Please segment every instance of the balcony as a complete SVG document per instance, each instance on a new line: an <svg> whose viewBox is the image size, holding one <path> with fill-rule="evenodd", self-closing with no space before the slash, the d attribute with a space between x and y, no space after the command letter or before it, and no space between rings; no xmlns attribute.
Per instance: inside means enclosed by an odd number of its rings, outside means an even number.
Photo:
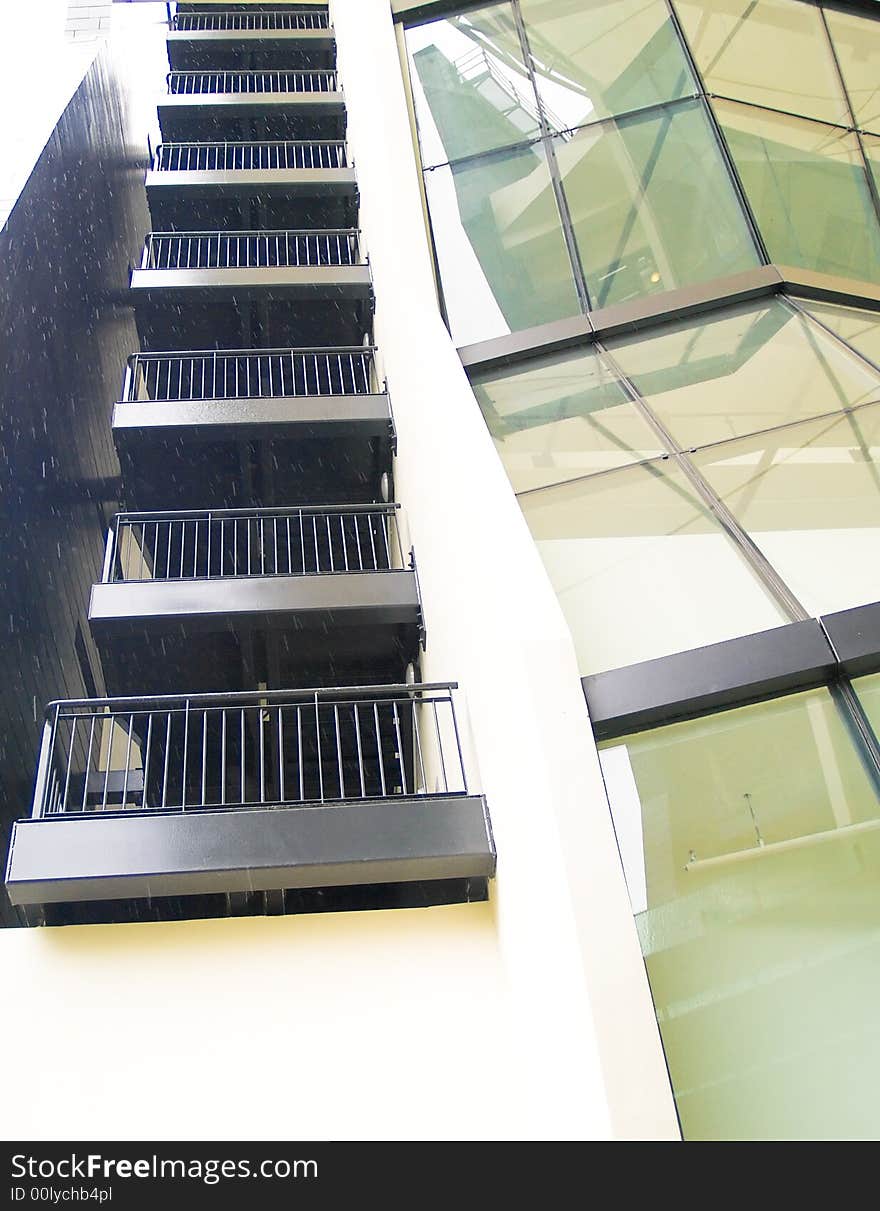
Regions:
<svg viewBox="0 0 880 1211"><path fill-rule="evenodd" d="M329 229L153 232L147 236L140 268L132 270L131 287L144 349L172 348L183 339L189 347L200 344L265 345L267 335L280 335L275 344L289 343L289 336L310 329L316 335L333 332L341 343L358 344L368 328L372 309L372 288L369 264L360 256L359 232L352 228ZM253 331L254 313L251 304L263 306L263 333ZM178 304L191 301L202 305L181 309Z"/></svg>
<svg viewBox="0 0 880 1211"><path fill-rule="evenodd" d="M345 129L345 107L336 72L332 70L243 71L204 70L200 71L171 71L167 78L168 93L158 104L158 115L163 141L178 141L216 137L233 139L260 138L266 139L308 137L331 139L343 137Z"/></svg>
<svg viewBox="0 0 880 1211"><path fill-rule="evenodd" d="M161 144L156 151L152 169L146 173L146 186L153 227L172 231L197 225L215 228L248 228L253 214L260 214L259 226L293 228L308 226L349 227L357 222L357 189L354 168L349 165L345 141L290 141L254 142L198 142Z"/></svg>
<svg viewBox="0 0 880 1211"><path fill-rule="evenodd" d="M212 350L139 354L129 359L121 400L113 409L113 432L124 473L128 503L136 508L222 506L290 500L317 503L332 493L340 503L377 501L382 474L390 474L394 437L390 405L385 385L377 380L373 347L354 346L335 349L282 349ZM242 486L242 467L247 471L241 497L230 499L230 485Z"/></svg>
<svg viewBox="0 0 880 1211"><path fill-rule="evenodd" d="M173 69L190 69L208 66L242 66L242 60L247 60L248 66L264 68L305 64L316 66L332 66L335 46L327 9L310 11L231 11L179 13L170 20L167 41L169 61Z"/></svg>
<svg viewBox="0 0 880 1211"><path fill-rule="evenodd" d="M223 688L238 689L255 682L284 683L302 681L301 668L344 668L358 680L368 671L396 680L418 653L422 620L414 561L397 504L360 506L140 513L117 515L108 535L102 583L93 586L88 617L111 693L136 684L152 693L168 692L181 685L216 688L220 674L229 680ZM238 647L239 660L230 658L230 643ZM257 669L256 647L264 653Z"/></svg>
<svg viewBox="0 0 880 1211"><path fill-rule="evenodd" d="M340 886L493 876L495 857L485 800L469 790L452 684L417 685L56 702L47 709L31 816L15 823L5 884L11 901L20 906L89 901Z"/></svg>

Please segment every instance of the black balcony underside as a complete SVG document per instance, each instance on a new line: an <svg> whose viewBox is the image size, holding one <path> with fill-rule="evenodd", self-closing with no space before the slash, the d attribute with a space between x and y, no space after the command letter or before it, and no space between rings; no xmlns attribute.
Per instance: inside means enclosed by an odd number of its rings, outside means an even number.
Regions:
<svg viewBox="0 0 880 1211"><path fill-rule="evenodd" d="M159 125L163 141L218 139L237 140L291 139L339 139L344 137L346 125L345 105L340 92L210 94L177 94L164 97L158 107Z"/></svg>
<svg viewBox="0 0 880 1211"><path fill-rule="evenodd" d="M496 859L482 796L441 796L292 807L261 806L235 810L136 815L91 814L71 819L19 820L14 827L6 887L12 904L29 905L126 898L343 886L470 877L492 877Z"/></svg>
<svg viewBox="0 0 880 1211"><path fill-rule="evenodd" d="M260 348L301 344L320 346L337 344L360 345L371 324L372 302L362 276L358 280L360 293L341 293L327 286L322 290L280 292L272 285L243 290L228 287L176 289L152 285L131 292L142 352L199 348ZM176 271L137 271L163 275L175 276ZM365 266L348 270L363 275ZM251 273L274 273L278 270L255 270Z"/></svg>
<svg viewBox="0 0 880 1211"><path fill-rule="evenodd" d="M329 29L263 29L246 30L170 30L167 39L168 60L172 70L260 70L333 69L336 61L334 32Z"/></svg>
<svg viewBox="0 0 880 1211"><path fill-rule="evenodd" d="M194 227L213 230L306 228L319 229L351 227L357 221L358 199L353 169L307 169L199 172L158 172L150 174L158 180L148 187L148 200L153 229L181 233Z"/></svg>
<svg viewBox="0 0 880 1211"><path fill-rule="evenodd" d="M295 420L290 427L293 437L276 436L274 418L261 429L244 421L240 432L224 422L216 435L205 426L150 426L146 422L115 431L123 477L125 505L131 510L263 507L292 504L317 505L331 497L339 504L366 504L380 502L382 473L391 474L391 431L386 419L384 432L371 436L382 423L381 418L370 419L360 429L341 421L339 433L333 427L335 422L308 424L299 429ZM152 405L128 405L148 411Z"/></svg>

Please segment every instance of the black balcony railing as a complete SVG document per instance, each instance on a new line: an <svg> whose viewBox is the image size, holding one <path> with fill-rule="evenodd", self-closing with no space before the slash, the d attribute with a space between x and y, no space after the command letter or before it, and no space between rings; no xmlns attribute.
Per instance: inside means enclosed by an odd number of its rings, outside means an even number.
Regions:
<svg viewBox="0 0 880 1211"><path fill-rule="evenodd" d="M303 30L329 29L329 16L326 10L292 12L283 10L246 12L180 13L171 17L170 26L172 30L182 31Z"/></svg>
<svg viewBox="0 0 880 1211"><path fill-rule="evenodd" d="M231 694L83 700L52 703L47 711L36 782L33 817L54 818L99 812L175 812L206 809L314 804L399 797L468 794L467 780L453 696L455 683L421 685L270 691Z"/></svg>
<svg viewBox="0 0 880 1211"><path fill-rule="evenodd" d="M104 582L157 581L395 571L411 565L411 557L402 530L399 505L387 505L126 513L117 515L108 534L103 577Z"/></svg>
<svg viewBox="0 0 880 1211"><path fill-rule="evenodd" d="M367 394L380 390L376 378L373 347L358 346L335 349L212 350L177 353L171 352L139 353L129 358L122 394L123 402L188 401L211 399L240 399Z"/></svg>
<svg viewBox="0 0 880 1211"><path fill-rule="evenodd" d="M338 91L337 73L331 70L254 71L173 71L167 74L168 93L172 95L304 93L332 93Z"/></svg>
<svg viewBox="0 0 880 1211"><path fill-rule="evenodd" d="M163 143L155 150L154 171L209 171L334 169L348 167L347 149L344 141L318 141L209 142Z"/></svg>
<svg viewBox="0 0 880 1211"><path fill-rule="evenodd" d="M291 268L329 266L353 266L359 264L359 232L355 229L307 230L224 231L204 232L154 232L147 235L141 268L152 269Z"/></svg>

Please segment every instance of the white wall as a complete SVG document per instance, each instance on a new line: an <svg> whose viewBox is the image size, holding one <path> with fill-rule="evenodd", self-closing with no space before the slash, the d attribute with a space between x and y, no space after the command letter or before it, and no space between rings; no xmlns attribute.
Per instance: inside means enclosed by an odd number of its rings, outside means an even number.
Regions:
<svg viewBox="0 0 880 1211"><path fill-rule="evenodd" d="M651 1005L580 689L572 644L552 591L436 308L402 86L387 0L337 0L334 12L379 307L377 324L399 429L398 495L408 509L426 605L429 647L423 673L462 681L499 850L499 874L489 903L417 910L0 932L0 1030L7 1042L0 1130L7 1138L451 1138L496 1139L676 1138L677 1129Z"/></svg>
<svg viewBox="0 0 880 1211"><path fill-rule="evenodd" d="M574 1134L676 1137L677 1128L655 1022L568 630L437 307L396 43L387 0L332 0L340 67L349 108L349 137L361 189L361 223L372 263L377 297L376 337L387 372L398 433L397 496L408 512L426 611L428 649L422 664L425 679L458 679L467 696L478 757L499 851L499 873L494 892L499 942L514 1002L544 1054L544 1104L564 1105Z"/></svg>

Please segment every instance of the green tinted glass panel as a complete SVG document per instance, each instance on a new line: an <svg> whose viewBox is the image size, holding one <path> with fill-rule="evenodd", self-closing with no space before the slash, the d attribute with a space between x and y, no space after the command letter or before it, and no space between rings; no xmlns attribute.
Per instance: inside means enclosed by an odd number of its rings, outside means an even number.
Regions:
<svg viewBox="0 0 880 1211"><path fill-rule="evenodd" d="M546 160L540 144L499 153L475 162L438 168L425 174L426 188L448 319L455 343L461 345L579 313L578 300Z"/></svg>
<svg viewBox="0 0 880 1211"><path fill-rule="evenodd" d="M880 9L874 18L830 8L825 8L825 14L857 123L860 127L880 131L880 24Z"/></svg>
<svg viewBox="0 0 880 1211"><path fill-rule="evenodd" d="M736 306L703 317L661 327L656 336L609 342L609 348L618 363L682 447L691 447L750 433L871 400L880 400L880 372L875 372L818 327L781 300L772 299Z"/></svg>
<svg viewBox="0 0 880 1211"><path fill-rule="evenodd" d="M697 89L664 0L605 0L585 5L582 0L520 0L538 91L551 129L560 130L672 99L694 94Z"/></svg>
<svg viewBox="0 0 880 1211"><path fill-rule="evenodd" d="M802 300L801 305L871 361L880 367L880 311L871 311L823 302Z"/></svg>
<svg viewBox="0 0 880 1211"><path fill-rule="evenodd" d="M811 122L758 111L750 107L720 101L713 104L770 255L775 262L858 279L880 281L880 234L856 135Z"/></svg>
<svg viewBox="0 0 880 1211"><path fill-rule="evenodd" d="M521 496L520 503L559 599L574 640L582 675L641 661L775 626L785 620L673 462L664 460L641 464Z"/></svg>
<svg viewBox="0 0 880 1211"><path fill-rule="evenodd" d="M555 483L645 459L663 452L656 436L638 412L613 374L595 352L585 351L529 360L525 368L513 367L475 379L473 389L516 492Z"/></svg>
<svg viewBox="0 0 880 1211"><path fill-rule="evenodd" d="M880 673L876 673L869 676L858 678L853 683L859 698L863 706L875 733L880 737Z"/></svg>
<svg viewBox="0 0 880 1211"><path fill-rule="evenodd" d="M838 420L813 421L701 451L693 457L703 474L811 614L819 615L880 599L880 405L870 405Z"/></svg>
<svg viewBox="0 0 880 1211"><path fill-rule="evenodd" d="M685 102L647 116L587 127L571 138L553 140L594 308L748 269L759 263L747 225L700 102Z"/></svg>
<svg viewBox="0 0 880 1211"><path fill-rule="evenodd" d="M526 68L510 4L499 4L408 29L406 36L422 159L425 167L519 142L539 132L538 103Z"/></svg>
<svg viewBox="0 0 880 1211"><path fill-rule="evenodd" d="M849 124L848 111L818 7L790 0L679 0L676 7L697 64L709 92L832 123Z"/></svg>
<svg viewBox="0 0 880 1211"><path fill-rule="evenodd" d="M827 691L818 690L629 737L603 745L602 766L682 1126L687 1139L781 1139L876 1138L876 1087L880 1074L880 1030L874 1006L880 993L880 824L876 797Z"/></svg>

